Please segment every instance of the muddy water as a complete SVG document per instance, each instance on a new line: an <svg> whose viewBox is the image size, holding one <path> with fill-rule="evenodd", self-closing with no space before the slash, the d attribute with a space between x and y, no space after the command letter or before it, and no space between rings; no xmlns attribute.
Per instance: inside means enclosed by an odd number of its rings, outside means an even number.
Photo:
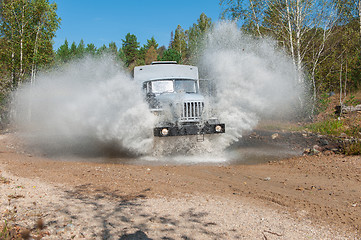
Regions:
<svg viewBox="0 0 361 240"><path fill-rule="evenodd" d="M188 156L184 155L162 156L155 157L153 156L134 157L100 156L88 157L78 156L58 157L58 159L67 161L88 162L115 164L153 165L196 165L200 164L205 165L219 165L217 164L226 165L237 165L244 164L248 165L266 163L270 161L276 161L295 156L300 156L303 151L289 149L288 147L280 145L256 145L252 146L239 146L222 154L214 156L205 154L206 155L196 155Z"/></svg>
<svg viewBox="0 0 361 240"><path fill-rule="evenodd" d="M302 153L302 151L289 149L287 146L279 145L256 145L252 146L242 146L229 152L229 164L236 164L234 165L243 164L256 164L265 163L271 161L276 161L284 159L295 156L300 156Z"/></svg>
<svg viewBox="0 0 361 240"><path fill-rule="evenodd" d="M319 137L312 135L306 136L300 133L278 133L275 139L275 132L263 131L256 131L245 136L222 152L202 152L190 154L183 151L174 152L169 154L159 155L149 155L139 157L119 154L111 148L105 148L95 154L86 155L82 154L78 154L70 156L59 156L56 158L65 161L90 162L114 164L149 165L222 165L259 164L271 161L276 161L295 156L300 156L305 148L310 147L318 143ZM164 138L164 141L170 144L174 141L189 141L190 147L196 148L204 143L198 142L195 136L182 139L176 139Z"/></svg>

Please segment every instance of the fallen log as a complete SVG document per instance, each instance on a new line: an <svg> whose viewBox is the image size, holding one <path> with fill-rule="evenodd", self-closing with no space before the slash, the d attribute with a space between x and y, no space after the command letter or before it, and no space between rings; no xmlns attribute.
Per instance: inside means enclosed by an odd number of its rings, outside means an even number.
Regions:
<svg viewBox="0 0 361 240"><path fill-rule="evenodd" d="M335 107L335 114L340 114L341 112L344 113L348 113L357 111L361 111L361 104L354 106L348 106L342 105L342 106L340 105Z"/></svg>

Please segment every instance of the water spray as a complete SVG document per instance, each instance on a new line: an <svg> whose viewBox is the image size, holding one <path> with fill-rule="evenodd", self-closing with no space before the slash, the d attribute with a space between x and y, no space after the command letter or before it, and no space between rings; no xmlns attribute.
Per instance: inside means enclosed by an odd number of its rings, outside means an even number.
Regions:
<svg viewBox="0 0 361 240"><path fill-rule="evenodd" d="M40 74L33 85L24 85L18 90L14 103L14 119L21 132L31 147L35 147L49 154L81 154L94 152L101 156L113 151L118 156L149 156L150 160L161 156L184 155L192 155L192 161L201 162L212 162L212 158L225 160L216 156L222 155L228 146L241 138L245 131L253 129L260 119L279 114L291 113L294 106L298 104L302 91L295 68L287 54L271 39L257 39L245 34L232 22L220 22L208 33L203 44L204 48L199 58L199 67L202 77L211 80L217 91L209 100L213 105L213 110L219 118L227 127L226 134L208 137L201 144L189 137L170 137L166 140L154 141L153 131L155 120L142 93L142 87L134 81L124 68L111 57L107 56L95 58L87 57L67 64L61 68L47 73Z"/></svg>

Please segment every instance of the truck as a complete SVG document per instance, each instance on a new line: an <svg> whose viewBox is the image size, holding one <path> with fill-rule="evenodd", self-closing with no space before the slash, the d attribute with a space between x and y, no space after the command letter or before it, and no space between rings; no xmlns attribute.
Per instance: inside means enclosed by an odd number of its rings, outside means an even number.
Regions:
<svg viewBox="0 0 361 240"><path fill-rule="evenodd" d="M225 133L225 124L220 122L217 117L212 116L212 110L207 104L205 96L200 89L200 82L198 70L197 66L184 65L178 64L174 61L155 61L150 65L138 66L134 68L134 80L141 84L142 91L151 111L157 118L157 122L153 130L154 136L159 137L194 135L215 134Z"/></svg>

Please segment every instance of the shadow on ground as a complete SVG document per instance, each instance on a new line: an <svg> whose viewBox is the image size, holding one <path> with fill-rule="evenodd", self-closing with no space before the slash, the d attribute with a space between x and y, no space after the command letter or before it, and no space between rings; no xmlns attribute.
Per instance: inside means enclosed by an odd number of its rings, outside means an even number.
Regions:
<svg viewBox="0 0 361 240"><path fill-rule="evenodd" d="M176 214L172 211L172 204L165 206L155 206L146 199L146 194L151 190L148 188L132 195L123 195L119 192L109 191L103 189L93 190L91 184L77 186L73 191L66 191L62 201L59 201L59 206L51 206L58 210L54 217L59 219L59 216L63 216L62 220L48 221L49 228L56 228L56 234L63 236L72 232L74 237L80 237L100 239L119 239L123 240L138 239L144 240L155 239L195 239L200 237L208 239L221 239L225 232L220 233L211 228L217 228L217 223L207 221L208 213L196 210L188 206L182 206L183 211Z"/></svg>

